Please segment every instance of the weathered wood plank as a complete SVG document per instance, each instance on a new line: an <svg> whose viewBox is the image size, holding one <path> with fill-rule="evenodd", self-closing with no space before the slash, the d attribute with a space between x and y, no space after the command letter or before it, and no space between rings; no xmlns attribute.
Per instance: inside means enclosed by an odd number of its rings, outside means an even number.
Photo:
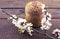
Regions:
<svg viewBox="0 0 60 39"><path fill-rule="evenodd" d="M2 8L6 7L4 8L9 7L25 7L26 3L30 1L33 1L31 0L0 0L0 8ZM39 0L39 1L44 3L45 4L50 7L60 7L60 0ZM49 9L48 12L50 12L52 14L52 18L60 18L60 9ZM8 12L12 14L20 14L21 18L23 16L24 18L24 14L21 13L24 13L24 10L20 10L16 9L15 10L9 9L11 10L5 10ZM5 13L4 15L0 9L0 18L4 18L8 17Z"/></svg>
<svg viewBox="0 0 60 39"><path fill-rule="evenodd" d="M45 38L44 35L42 35L36 32L34 32L32 37L30 37L27 33L23 34L21 34L18 32L18 28L14 26L11 22L5 19L0 19L0 39L45 39ZM51 35L52 31L57 28L59 28L60 30L60 19L52 19L51 23L52 21L52 27L46 32ZM48 37L46 39L50 39ZM41 30L40 32L42 32Z"/></svg>
<svg viewBox="0 0 60 39"><path fill-rule="evenodd" d="M25 6L27 2L32 1L34 0L0 0L0 8L3 7L24 7ZM48 6L60 7L60 0L40 0L38 1L42 2Z"/></svg>
<svg viewBox="0 0 60 39"><path fill-rule="evenodd" d="M26 32L25 34L21 34L18 32L18 28L15 27L12 23L5 19L0 19L0 39L46 39L43 37L44 36L38 33L34 32L34 34L31 38ZM0 0L0 8L9 7L25 7L26 3L30 1L33 1L31 0ZM50 9L47 11L52 14L52 18L59 18L57 19L52 19L51 23L52 21L52 26L48 31L47 33L51 35L52 30L57 29L55 28L59 28L60 30L60 9L52 9L54 10ZM44 3L48 6L53 7L60 7L60 0L38 0ZM15 14L19 17L24 17L25 13L24 15L24 10L13 9L15 10L9 9L11 10L5 10L10 14ZM4 13L0 10L0 18L5 18L10 17ZM45 38L48 39L50 38Z"/></svg>
<svg viewBox="0 0 60 39"><path fill-rule="evenodd" d="M19 17L23 17L24 19L25 15L24 9L5 9L6 12L10 14L15 14ZM51 13L53 19L60 19L60 9L50 9L46 10L50 13ZM0 18L5 18L9 17L9 16L5 14L5 13L0 10Z"/></svg>

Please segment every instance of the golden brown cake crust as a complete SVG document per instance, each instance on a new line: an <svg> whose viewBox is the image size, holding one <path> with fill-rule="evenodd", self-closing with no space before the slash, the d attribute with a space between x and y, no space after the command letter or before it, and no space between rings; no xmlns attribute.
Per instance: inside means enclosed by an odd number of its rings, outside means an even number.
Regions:
<svg viewBox="0 0 60 39"><path fill-rule="evenodd" d="M42 8L38 6L42 6L42 3L38 2L37 1L37 5L38 7L34 9L33 2L34 1L27 3L26 7L25 8L25 14L26 16L25 17L28 23L31 22L34 26L39 27L41 24L41 20L44 16L44 13L42 12Z"/></svg>

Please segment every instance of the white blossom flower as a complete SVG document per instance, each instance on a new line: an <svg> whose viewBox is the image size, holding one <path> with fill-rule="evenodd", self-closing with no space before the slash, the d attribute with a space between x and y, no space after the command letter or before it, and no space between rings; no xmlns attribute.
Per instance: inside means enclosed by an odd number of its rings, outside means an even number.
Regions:
<svg viewBox="0 0 60 39"><path fill-rule="evenodd" d="M42 4L41 9L42 7L42 12L43 12L47 11L43 8L45 8L45 4Z"/></svg>
<svg viewBox="0 0 60 39"><path fill-rule="evenodd" d="M46 22L46 16L45 14L41 21L41 25L42 24Z"/></svg>
<svg viewBox="0 0 60 39"><path fill-rule="evenodd" d="M26 22L26 20L21 18L18 18L18 19L15 25L16 26L19 28L23 28L21 24L22 22ZM22 25L25 26L25 24Z"/></svg>
<svg viewBox="0 0 60 39"><path fill-rule="evenodd" d="M28 23L27 26L26 30L29 34L31 37L32 35L31 31L32 32L33 32L32 27L30 27L34 25L30 23Z"/></svg>
<svg viewBox="0 0 60 39"><path fill-rule="evenodd" d="M17 18L17 16L15 15L11 15L15 18Z"/></svg>
<svg viewBox="0 0 60 39"><path fill-rule="evenodd" d="M9 19L13 19L11 16Z"/></svg>
<svg viewBox="0 0 60 39"><path fill-rule="evenodd" d="M44 9L45 8L45 4L42 4L41 8Z"/></svg>
<svg viewBox="0 0 60 39"><path fill-rule="evenodd" d="M47 29L45 30L51 29L49 28L53 25L49 22L51 20L51 16L51 15L48 13L46 13L42 19L41 22L42 27L40 27L42 30ZM50 17L47 17L48 16L46 15L50 16ZM48 18L46 20L46 17Z"/></svg>
<svg viewBox="0 0 60 39"><path fill-rule="evenodd" d="M60 30L58 29L54 29L56 30L53 30L52 34L55 34L55 32L60 32Z"/></svg>
<svg viewBox="0 0 60 39"><path fill-rule="evenodd" d="M43 25L41 28L40 26L41 30L45 30L43 29L47 26Z"/></svg>
<svg viewBox="0 0 60 39"><path fill-rule="evenodd" d="M52 24L47 20L45 23L45 25L50 26L52 26Z"/></svg>
<svg viewBox="0 0 60 39"><path fill-rule="evenodd" d="M31 27L32 26L34 25L31 23L26 23L26 19L20 18L17 19L17 20L10 17L11 20L12 18L12 22L17 28L21 29L19 30L22 34L23 33L26 31L28 32L31 37L32 35L31 31L32 33L33 31ZM17 18L17 16L15 15L11 15L15 18ZM23 23L23 25L20 24Z"/></svg>
<svg viewBox="0 0 60 39"><path fill-rule="evenodd" d="M47 16L49 17L47 17L50 22L51 18L51 14L47 12L46 15Z"/></svg>
<svg viewBox="0 0 60 39"><path fill-rule="evenodd" d="M43 9L42 8L42 12L45 12L47 10Z"/></svg>
<svg viewBox="0 0 60 39"><path fill-rule="evenodd" d="M60 29L56 29L54 30L53 30L52 34L56 34L57 31L59 36L57 37L60 38Z"/></svg>
<svg viewBox="0 0 60 39"><path fill-rule="evenodd" d="M12 21L13 24L16 24L16 20L14 18Z"/></svg>

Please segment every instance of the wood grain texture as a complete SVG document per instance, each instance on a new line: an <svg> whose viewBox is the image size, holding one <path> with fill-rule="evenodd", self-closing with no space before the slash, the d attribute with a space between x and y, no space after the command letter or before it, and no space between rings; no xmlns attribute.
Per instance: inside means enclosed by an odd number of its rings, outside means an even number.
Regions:
<svg viewBox="0 0 60 39"><path fill-rule="evenodd" d="M30 2L28 1L33 1L31 0L0 0L0 8L9 7L25 7L26 3ZM41 2L45 4L50 7L60 7L60 0L38 0ZM18 15L19 16L20 14L20 17L24 17L26 15L21 13L24 13L24 10L16 9L7 9L6 11L9 13ZM60 9L48 9L48 12L52 14L52 18L60 18ZM0 18L4 18L9 17L5 14L4 14L0 9ZM3 15L3 16L2 17L2 15Z"/></svg>
<svg viewBox="0 0 60 39"><path fill-rule="evenodd" d="M0 0L0 8L3 7L24 7L25 6L27 2L32 1L34 0ZM60 0L40 0L38 1L42 2L48 6L60 7Z"/></svg>
<svg viewBox="0 0 60 39"><path fill-rule="evenodd" d="M6 19L0 19L0 39L48 39L50 38L46 37L45 36L40 34L36 32L34 32L32 37L30 37L27 33L23 34L21 34L18 32L18 28L14 26L11 22ZM48 12L52 14L52 18L56 18L51 20L53 21L51 21L52 23L52 27L46 32L51 35L51 33L54 29L59 28L60 30L60 9L48 9ZM33 1L31 0L0 0L0 8L9 7L25 7L26 3L30 1ZM53 7L60 7L60 0L39 0L39 1L44 3L48 6ZM6 11L10 14L15 14L19 17L25 17L25 15L24 10L18 9L8 9L10 10L6 9ZM8 18L9 16L4 13L0 10L0 18ZM43 32L45 31L41 31L39 28L40 32ZM58 19L57 20L57 18L58 18Z"/></svg>
<svg viewBox="0 0 60 39"><path fill-rule="evenodd" d="M18 16L18 17L22 17L25 18L25 10L23 9L5 9L6 12L10 14L14 14ZM60 9L49 9L47 10L50 14L51 12L52 18L56 19L60 19ZM10 17L4 13L0 10L0 18L5 18Z"/></svg>
<svg viewBox="0 0 60 39"><path fill-rule="evenodd" d="M30 37L26 32L25 34L21 34L18 32L18 28L14 26L11 22L5 19L0 19L0 39L50 39L44 35L40 34L35 31L34 32L32 37ZM51 34L54 29L59 28L60 30L60 19L52 19L51 23L52 21L52 27L46 32L51 35L53 34ZM39 28L38 30L43 33L45 32L43 30L42 32Z"/></svg>

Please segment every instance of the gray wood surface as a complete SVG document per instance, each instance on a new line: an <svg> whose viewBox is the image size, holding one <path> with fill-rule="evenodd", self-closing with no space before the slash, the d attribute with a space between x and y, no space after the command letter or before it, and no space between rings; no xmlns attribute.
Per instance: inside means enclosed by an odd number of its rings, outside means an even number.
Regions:
<svg viewBox="0 0 60 39"><path fill-rule="evenodd" d="M0 19L0 39L49 39L49 38L36 32L34 32L32 37L30 37L27 33L23 34L21 34L18 32L18 28L13 25L9 20L5 19ZM50 36L51 34L51 33L54 29L59 28L60 30L60 9L48 9L48 12L52 14L52 18L55 18L53 19L52 19L51 24L52 22L52 26L47 32ZM30 1L33 1L31 0L0 0L0 8L13 7L25 7L26 3ZM38 0L40 1L47 5L47 6L52 7L60 7L60 0ZM6 9L4 10L10 14L15 14L19 17L24 17L25 15L24 10L18 9ZM0 10L0 18L8 18L9 16L4 13ZM44 32L45 31L41 31L39 28L40 32ZM58 19L57 20L57 18L58 18Z"/></svg>
<svg viewBox="0 0 60 39"><path fill-rule="evenodd" d="M0 39L50 39L44 35L41 34L36 32L37 31L34 32L32 37L30 37L27 33L21 34L18 32L18 28L14 26L11 22L5 19L0 19ZM52 21L51 21L53 25L52 26L47 32L49 35L53 35L51 34L54 29L59 28L60 30L60 19L52 19ZM39 29L37 29L41 31L40 32L44 33L44 31L42 31Z"/></svg>

